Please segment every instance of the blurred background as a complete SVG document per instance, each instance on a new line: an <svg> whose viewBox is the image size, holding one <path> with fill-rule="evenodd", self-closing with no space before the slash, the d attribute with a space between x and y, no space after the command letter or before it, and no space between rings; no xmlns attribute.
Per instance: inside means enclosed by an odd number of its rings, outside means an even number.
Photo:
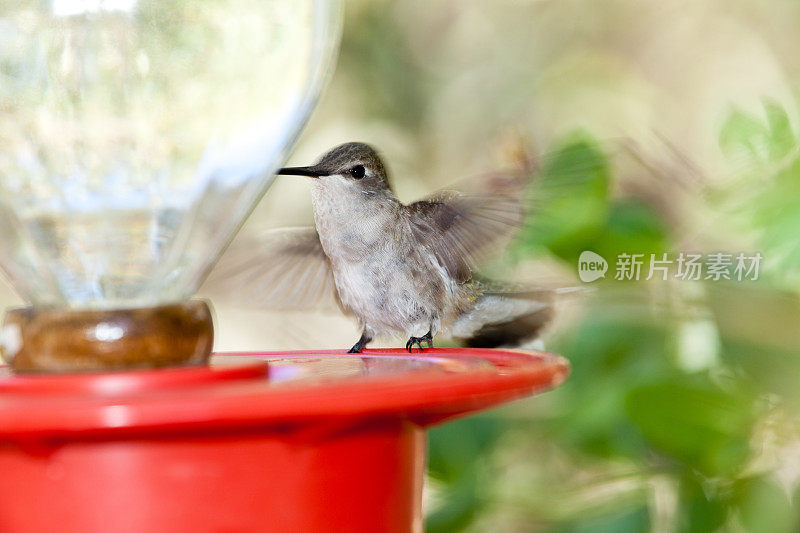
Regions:
<svg viewBox="0 0 800 533"><path fill-rule="evenodd" d="M383 151L399 198L409 202L463 180L513 167L522 154L532 160L531 219L507 254L486 268L491 276L522 282L584 287L582 292L561 299L556 320L545 335L545 347L569 358L573 374L559 390L432 431L425 508L430 532L629 531L797 531L800 526L800 386L800 139L798 135L798 89L800 85L800 3L795 0L661 0L483 0L348 0L340 58L332 82L289 163L310 164L330 147L349 140L367 141ZM220 349L349 347L359 336L356 323L333 313L273 313L217 307ZM308 185L303 179L278 178L243 230L245 235L273 227L313 224ZM762 255L757 278L693 280L676 279L679 253ZM577 278L577 259L583 250L594 251L610 263L605 278L586 285ZM645 254L640 280L614 280L618 255ZM665 282L660 274L646 281L650 253L674 261Z"/></svg>
<svg viewBox="0 0 800 533"><path fill-rule="evenodd" d="M800 526L800 417L800 150L798 92L800 85L800 4L797 0L493 0L348 0L340 57L333 79L289 164L309 164L334 145L355 139L373 144L384 154L400 200L412 201L449 185L532 162L531 218L505 255L485 267L490 276L524 283L582 287L559 301L556 319L545 334L545 348L568 357L574 372L559 390L432 431L425 507L429 532L630 531L797 531ZM334 313L255 310L217 304L218 350L350 347L360 334L354 321ZM313 224L308 182L283 176L276 181L242 230L243 237L269 228ZM578 256L589 249L609 261L605 278L582 284L577 275ZM701 280L678 279L677 260L681 253L700 253L706 262ZM644 254L640 279L615 280L619 254ZM734 260L717 279L704 279L711 253L731 254ZM736 280L735 256L762 256L757 272ZM669 272L646 279L651 253L672 263ZM17 298L5 287L1 296L8 305Z"/></svg>

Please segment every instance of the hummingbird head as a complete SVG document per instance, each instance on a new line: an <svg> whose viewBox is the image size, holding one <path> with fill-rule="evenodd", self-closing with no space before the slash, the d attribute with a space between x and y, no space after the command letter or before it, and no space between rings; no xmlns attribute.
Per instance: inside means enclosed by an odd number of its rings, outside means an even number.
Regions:
<svg viewBox="0 0 800 533"><path fill-rule="evenodd" d="M277 173L283 175L299 175L320 179L320 185L334 192L358 191L367 195L390 191L387 174L384 166L376 151L369 145L357 142L351 142L337 146L325 154L315 165L304 167L293 167L281 168Z"/></svg>

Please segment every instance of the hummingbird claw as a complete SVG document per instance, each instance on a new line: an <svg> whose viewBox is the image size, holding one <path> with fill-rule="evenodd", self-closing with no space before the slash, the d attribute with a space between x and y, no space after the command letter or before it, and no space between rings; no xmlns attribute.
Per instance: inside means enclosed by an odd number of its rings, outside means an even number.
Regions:
<svg viewBox="0 0 800 533"><path fill-rule="evenodd" d="M366 346L373 338L365 332L361 336L357 342L350 349L347 354L361 353Z"/></svg>
<svg viewBox="0 0 800 533"><path fill-rule="evenodd" d="M428 348L433 348L433 336L431 330L422 337L410 337L405 346L407 350L410 354L415 343L419 347L420 351L424 351L422 344L422 342L426 342L428 344Z"/></svg>

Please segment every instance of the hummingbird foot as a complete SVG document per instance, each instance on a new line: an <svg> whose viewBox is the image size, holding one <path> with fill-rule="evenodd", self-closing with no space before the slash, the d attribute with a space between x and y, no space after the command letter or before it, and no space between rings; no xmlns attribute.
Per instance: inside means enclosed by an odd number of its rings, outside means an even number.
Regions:
<svg viewBox="0 0 800 533"><path fill-rule="evenodd" d="M424 351L422 344L422 342L426 342L428 344L428 348L433 348L433 336L431 330L422 337L410 337L405 346L407 350L410 354L415 343L419 347L420 351Z"/></svg>
<svg viewBox="0 0 800 533"><path fill-rule="evenodd" d="M361 336L357 342L353 345L347 353L350 354L357 353L361 353L366 346L373 338L364 331Z"/></svg>

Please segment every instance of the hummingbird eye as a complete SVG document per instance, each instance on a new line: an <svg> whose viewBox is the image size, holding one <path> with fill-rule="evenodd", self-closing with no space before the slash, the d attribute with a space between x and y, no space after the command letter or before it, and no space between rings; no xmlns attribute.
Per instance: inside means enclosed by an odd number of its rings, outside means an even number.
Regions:
<svg viewBox="0 0 800 533"><path fill-rule="evenodd" d="M360 179L364 177L365 173L365 168L361 165L357 165L350 170L349 173L352 177L356 179Z"/></svg>

